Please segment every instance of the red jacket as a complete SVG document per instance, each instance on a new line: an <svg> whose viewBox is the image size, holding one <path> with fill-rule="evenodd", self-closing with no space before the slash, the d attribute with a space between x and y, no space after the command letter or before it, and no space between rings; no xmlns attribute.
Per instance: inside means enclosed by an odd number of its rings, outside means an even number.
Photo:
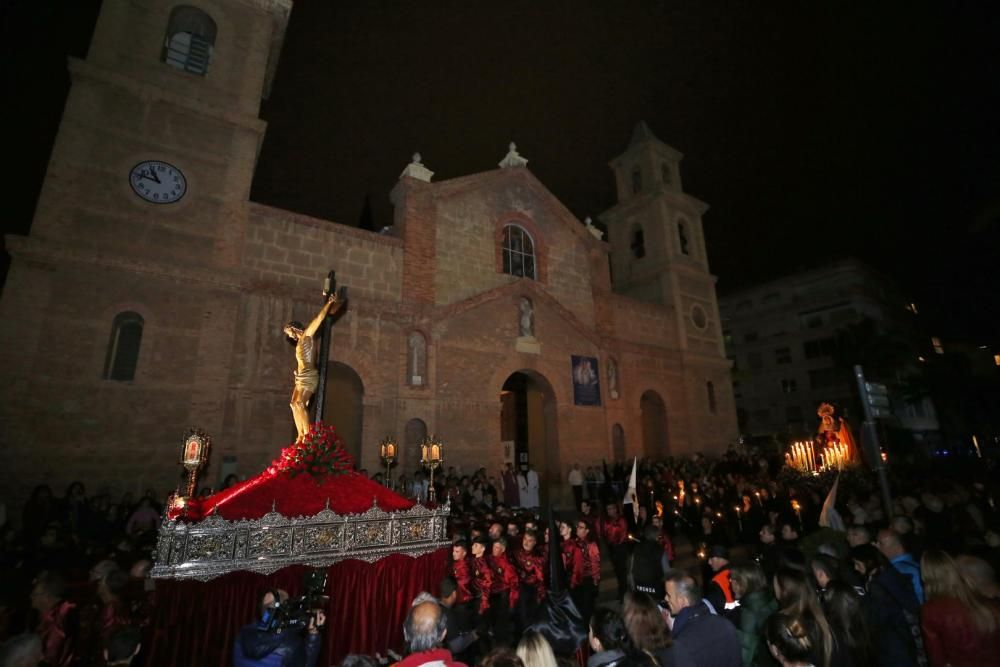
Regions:
<svg viewBox="0 0 1000 667"><path fill-rule="evenodd" d="M452 566L452 572L457 584L457 592L456 603L461 604L469 601L473 598L472 585L472 569L468 557L460 561L453 561Z"/></svg>
<svg viewBox="0 0 1000 667"><path fill-rule="evenodd" d="M610 545L620 545L625 543L628 535L627 524L624 518L620 516L613 519L607 517L604 521L603 530L603 536L606 542Z"/></svg>
<svg viewBox="0 0 1000 667"><path fill-rule="evenodd" d="M544 600L546 594L545 575L547 559L536 549L531 552L526 552L522 549L515 554L514 561L519 571L520 581L527 585L535 587L537 601Z"/></svg>
<svg viewBox="0 0 1000 667"><path fill-rule="evenodd" d="M599 584L601 572L600 551L599 545L596 541L588 540L580 541L580 547L583 559L583 570L582 574L583 580L591 578L596 587Z"/></svg>
<svg viewBox="0 0 1000 667"><path fill-rule="evenodd" d="M505 553L498 556L493 556L491 561L493 568L493 574L492 593L500 593L504 591L508 591L509 599L509 606L512 610L517 602L520 590L520 581L515 568Z"/></svg>
<svg viewBox="0 0 1000 667"><path fill-rule="evenodd" d="M562 541L562 550L563 564L568 577L570 588L574 588L580 585L585 580L584 571L584 557L579 542L574 539Z"/></svg>
<svg viewBox="0 0 1000 667"><path fill-rule="evenodd" d="M42 640L43 657L46 664L56 667L62 667L74 664L77 658L76 651L76 623L77 611L75 605L69 602L64 601L57 604L41 615L40 621L36 633Z"/></svg>
<svg viewBox="0 0 1000 667"><path fill-rule="evenodd" d="M411 654L393 665L393 667L418 667L431 664L447 667L467 667L464 663L458 662L453 660L451 652L443 648L436 648L431 650Z"/></svg>
<svg viewBox="0 0 1000 667"><path fill-rule="evenodd" d="M990 601L999 628L990 635L985 635L976 628L972 618L964 606L955 598L939 597L927 601L921 609L921 625L927 656L931 667L942 667L947 664L953 667L971 667L989 664L1000 655L1000 604Z"/></svg>
<svg viewBox="0 0 1000 667"><path fill-rule="evenodd" d="M493 573L489 562L485 556L481 558L472 558L472 584L475 598L479 599L478 610L479 614L484 614L489 608L489 598L493 588Z"/></svg>

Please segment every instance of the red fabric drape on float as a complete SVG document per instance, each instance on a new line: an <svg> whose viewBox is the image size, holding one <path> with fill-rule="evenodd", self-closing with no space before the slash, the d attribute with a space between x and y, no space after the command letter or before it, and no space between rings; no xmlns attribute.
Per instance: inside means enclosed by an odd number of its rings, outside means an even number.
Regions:
<svg viewBox="0 0 1000 667"><path fill-rule="evenodd" d="M303 576L307 567L291 566L267 576L248 572L235 572L207 582L158 580L149 659L149 665L192 665L214 667L227 667L232 664L232 647L240 628L256 620L256 606L262 593L271 588L283 588L293 597L301 593ZM331 596L319 665L333 664L349 653L385 654L388 647L398 651L402 648L402 625L414 597L423 590L438 594L438 584L448 571L450 551L444 548L417 558L395 554L371 564L356 560L343 561L330 567L326 593Z"/></svg>
<svg viewBox="0 0 1000 667"><path fill-rule="evenodd" d="M294 476L269 469L259 475L206 498L192 498L184 512L184 520L197 521L214 512L229 520L258 519L273 510L287 517L313 516L329 505L330 509L340 514L360 514L370 509L374 502L383 510L388 512L410 509L414 502L359 474L353 472L318 479L306 474ZM180 513L174 512L173 519Z"/></svg>

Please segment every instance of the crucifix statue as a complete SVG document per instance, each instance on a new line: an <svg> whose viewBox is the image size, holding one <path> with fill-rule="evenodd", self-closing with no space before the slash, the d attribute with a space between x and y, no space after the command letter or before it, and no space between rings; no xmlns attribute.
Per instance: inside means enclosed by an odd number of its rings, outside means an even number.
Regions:
<svg viewBox="0 0 1000 667"><path fill-rule="evenodd" d="M296 321L290 321L283 328L285 335L295 343L295 352L297 367L294 373L294 387L290 401L290 405L297 432L297 441L301 441L308 432L310 425L308 410L309 401L320 386L320 373L316 367L315 337L321 326L328 322L328 316L335 314L346 304L346 291L343 287L338 294L335 290L335 284L332 271L323 294L327 298L323 306L307 327ZM330 333L328 324L324 327L322 360L325 366Z"/></svg>

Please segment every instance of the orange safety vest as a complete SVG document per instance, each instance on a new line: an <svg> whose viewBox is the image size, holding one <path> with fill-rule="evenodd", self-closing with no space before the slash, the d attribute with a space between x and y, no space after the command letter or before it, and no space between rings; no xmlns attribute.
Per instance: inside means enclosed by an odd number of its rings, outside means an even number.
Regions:
<svg viewBox="0 0 1000 667"><path fill-rule="evenodd" d="M726 603L731 603L735 601L735 599L732 592L730 580L730 570L727 567L716 574L712 579L712 581L719 585L724 595Z"/></svg>

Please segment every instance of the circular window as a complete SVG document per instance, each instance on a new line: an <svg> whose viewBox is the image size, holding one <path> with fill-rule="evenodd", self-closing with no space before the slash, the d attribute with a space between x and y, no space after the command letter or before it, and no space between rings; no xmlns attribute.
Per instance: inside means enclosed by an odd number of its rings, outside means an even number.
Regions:
<svg viewBox="0 0 1000 667"><path fill-rule="evenodd" d="M690 313L691 319L695 327L700 330L705 330L707 327L707 315L703 307L698 304L694 304L691 308Z"/></svg>

